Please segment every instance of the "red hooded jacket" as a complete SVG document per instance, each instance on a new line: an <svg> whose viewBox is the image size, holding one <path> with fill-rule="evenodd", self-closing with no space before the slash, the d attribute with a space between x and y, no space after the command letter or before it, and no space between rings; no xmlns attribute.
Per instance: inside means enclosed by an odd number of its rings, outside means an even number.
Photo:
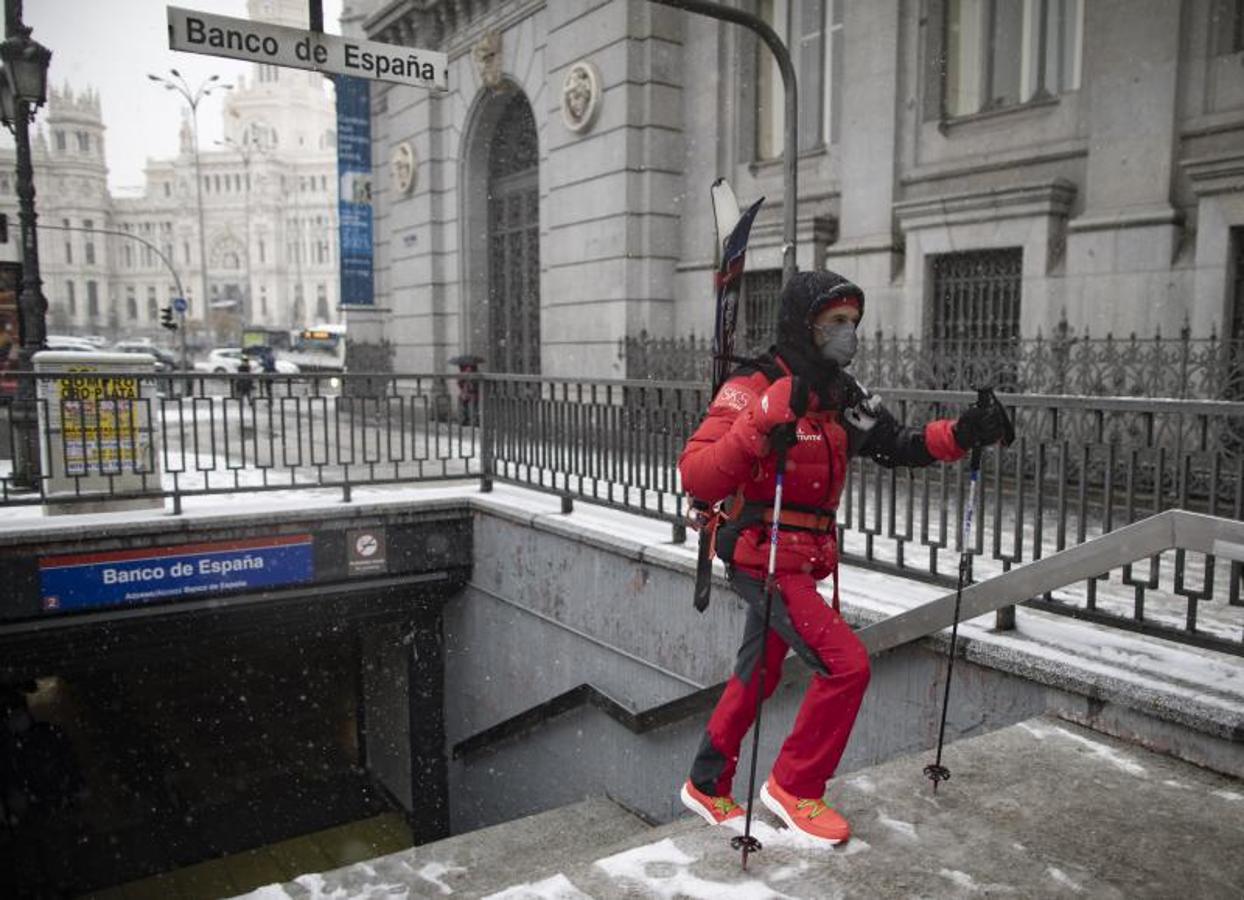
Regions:
<svg viewBox="0 0 1244 900"><path fill-rule="evenodd" d="M954 461L966 454L953 438L953 420L936 420L920 428L907 428L898 423L876 395L871 395L846 373L840 375L853 389L843 393L854 401L844 410L820 408L820 399L813 393L807 413L796 423L797 442L787 452L782 506L836 511L844 487L849 459L863 453L887 468L925 466L937 461ZM776 487L776 455L748 412L772 383L769 375L759 368L742 368L726 381L712 402L707 415L684 448L678 464L684 490L696 499L714 503L734 494L741 488L744 501L772 505ZM821 533L784 528L780 529L776 567L777 573L805 572L819 580L834 572L837 560L836 532ZM759 522L743 527L729 564L765 571L768 563L768 527ZM772 359L782 373L790 374L790 368L779 354Z"/></svg>

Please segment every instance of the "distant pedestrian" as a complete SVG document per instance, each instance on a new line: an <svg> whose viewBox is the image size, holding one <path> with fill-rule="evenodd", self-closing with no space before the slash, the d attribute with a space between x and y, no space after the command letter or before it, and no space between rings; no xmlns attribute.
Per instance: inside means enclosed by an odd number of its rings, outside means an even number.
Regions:
<svg viewBox="0 0 1244 900"><path fill-rule="evenodd" d="M464 426L474 426L479 424L479 382L477 378L463 378L458 380L459 423ZM483 358L472 354L464 354L450 358L447 362L458 367L461 373L470 376L479 372Z"/></svg>
<svg viewBox="0 0 1244 900"><path fill-rule="evenodd" d="M250 378L251 368L251 364L248 356L243 352L239 364L237 372L239 376L244 376L235 380L236 394L239 400L251 401L252 383Z"/></svg>
<svg viewBox="0 0 1244 900"><path fill-rule="evenodd" d="M261 381L261 389L265 397L271 398L273 389L273 380L270 376L277 372L277 363L274 350L270 346L264 345L258 349L258 359L264 376Z"/></svg>

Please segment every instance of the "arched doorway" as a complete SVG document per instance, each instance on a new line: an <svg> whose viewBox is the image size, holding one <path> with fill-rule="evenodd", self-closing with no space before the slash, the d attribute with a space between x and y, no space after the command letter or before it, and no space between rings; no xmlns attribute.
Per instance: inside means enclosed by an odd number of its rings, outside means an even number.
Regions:
<svg viewBox="0 0 1244 900"><path fill-rule="evenodd" d="M487 173L488 337L487 364L493 371L532 374L540 373L540 301L538 143L536 125L529 102L520 90L503 95L503 103L488 148Z"/></svg>

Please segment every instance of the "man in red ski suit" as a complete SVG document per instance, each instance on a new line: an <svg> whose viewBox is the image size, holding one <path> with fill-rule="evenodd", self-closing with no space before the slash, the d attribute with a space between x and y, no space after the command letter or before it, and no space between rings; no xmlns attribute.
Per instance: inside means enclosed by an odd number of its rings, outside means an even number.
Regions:
<svg viewBox="0 0 1244 900"><path fill-rule="evenodd" d="M762 802L791 827L831 845L849 838L848 821L822 801L827 782L839 764L869 680L869 660L864 647L838 612L836 574L832 607L819 594L816 583L837 571L836 513L850 458L862 454L889 468L957 461L971 448L995 443L1003 437L1004 421L992 410L972 407L957 420L936 420L920 428L906 428L845 370L855 352L857 324L864 310L864 292L835 272L799 272L782 288L777 343L766 355L734 372L714 398L707 415L685 447L678 465L686 492L709 503L731 497L729 518L716 530L715 554L725 562L732 583L749 608L733 674L711 717L681 795L684 805L714 825L743 815L730 793L741 743L755 717L761 653L764 657L765 697L775 690L788 648L800 656L814 671L794 725L761 791ZM776 478L776 440L788 445L775 569L776 586L769 632L763 635L764 589Z"/></svg>

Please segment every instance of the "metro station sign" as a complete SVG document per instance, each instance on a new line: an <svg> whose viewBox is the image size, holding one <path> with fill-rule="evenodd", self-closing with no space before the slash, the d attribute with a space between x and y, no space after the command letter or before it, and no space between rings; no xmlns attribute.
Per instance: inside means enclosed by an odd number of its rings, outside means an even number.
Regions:
<svg viewBox="0 0 1244 900"><path fill-rule="evenodd" d="M146 603L160 600L208 597L225 593L309 583L315 580L313 541L311 533L205 543L42 557L38 564L42 610L51 613Z"/></svg>
<svg viewBox="0 0 1244 900"><path fill-rule="evenodd" d="M167 10L170 49L273 65L441 90L448 90L447 54L366 40L360 40L169 6Z"/></svg>

